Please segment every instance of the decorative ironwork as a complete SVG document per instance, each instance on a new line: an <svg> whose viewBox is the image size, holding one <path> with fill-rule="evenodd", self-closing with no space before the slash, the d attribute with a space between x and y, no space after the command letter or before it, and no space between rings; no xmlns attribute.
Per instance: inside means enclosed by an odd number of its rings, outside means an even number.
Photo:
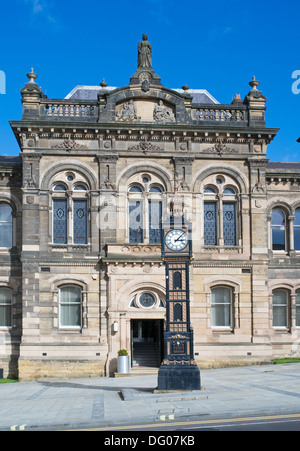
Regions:
<svg viewBox="0 0 300 451"><path fill-rule="evenodd" d="M236 244L236 207L235 203L224 203L223 206L223 229L224 245L227 246L235 246Z"/></svg>
<svg viewBox="0 0 300 451"><path fill-rule="evenodd" d="M74 200L73 206L74 210L73 218L74 218L73 222L74 230L74 244L87 244L87 200Z"/></svg>
<svg viewBox="0 0 300 451"><path fill-rule="evenodd" d="M216 203L214 202L205 202L204 205L204 243L206 246L217 245L217 212Z"/></svg>
<svg viewBox="0 0 300 451"><path fill-rule="evenodd" d="M53 243L58 244L67 244L67 200L59 200L55 199L53 202Z"/></svg>

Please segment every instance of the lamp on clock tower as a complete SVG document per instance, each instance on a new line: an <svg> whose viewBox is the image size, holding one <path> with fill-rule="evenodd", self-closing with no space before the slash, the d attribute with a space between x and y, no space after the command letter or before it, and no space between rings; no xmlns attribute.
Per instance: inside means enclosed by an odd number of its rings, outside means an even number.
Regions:
<svg viewBox="0 0 300 451"><path fill-rule="evenodd" d="M166 280L166 324L164 332L164 359L158 373L158 385L157 389L160 391L184 390L201 390L200 372L194 359L193 340L193 332L190 321L190 305L189 274L190 264L192 257L192 228L191 223L185 220L184 209L180 204L180 200L176 192L175 198L171 205L170 214L162 224L162 257L165 264Z"/></svg>

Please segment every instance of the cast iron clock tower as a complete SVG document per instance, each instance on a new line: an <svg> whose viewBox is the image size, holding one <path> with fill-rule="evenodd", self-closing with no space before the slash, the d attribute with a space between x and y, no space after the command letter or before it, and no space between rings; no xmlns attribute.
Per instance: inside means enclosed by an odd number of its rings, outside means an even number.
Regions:
<svg viewBox="0 0 300 451"><path fill-rule="evenodd" d="M174 203L172 201L170 216L162 223L162 257L165 263L166 279L166 325L164 333L164 359L158 374L158 390L201 390L200 372L194 360L193 339L193 332L190 322L189 270L190 263L192 258L192 224L185 220L184 210L180 203L180 199L175 195Z"/></svg>

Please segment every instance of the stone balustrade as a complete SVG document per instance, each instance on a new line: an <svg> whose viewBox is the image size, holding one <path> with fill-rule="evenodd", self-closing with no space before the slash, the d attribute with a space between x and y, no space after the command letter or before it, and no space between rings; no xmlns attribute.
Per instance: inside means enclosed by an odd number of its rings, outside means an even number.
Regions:
<svg viewBox="0 0 300 451"><path fill-rule="evenodd" d="M69 102L65 100L48 100L44 103L45 107L45 115L51 119L55 118L72 119L94 119L98 117L98 108L97 103L82 103L82 101L79 103L74 103L74 101Z"/></svg>
<svg viewBox="0 0 300 451"><path fill-rule="evenodd" d="M226 122L227 126L230 123L240 123L244 125L247 123L248 119L247 109L246 106L234 107L231 105L218 105L210 106L204 105L206 106L200 106L192 110L192 119L201 122Z"/></svg>

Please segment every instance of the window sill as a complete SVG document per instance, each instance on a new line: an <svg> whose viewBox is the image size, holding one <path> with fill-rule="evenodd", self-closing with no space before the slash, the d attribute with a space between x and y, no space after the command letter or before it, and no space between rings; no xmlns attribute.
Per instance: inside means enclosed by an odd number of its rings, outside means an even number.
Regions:
<svg viewBox="0 0 300 451"><path fill-rule="evenodd" d="M229 334L233 333L233 328L229 327L225 327L219 326L221 327L213 327L212 330L213 333L216 333Z"/></svg>
<svg viewBox="0 0 300 451"><path fill-rule="evenodd" d="M52 251L65 252L90 252L91 250L91 245L89 244L80 245L72 244L57 244L49 243L49 245L52 249Z"/></svg>
<svg viewBox="0 0 300 451"><path fill-rule="evenodd" d="M274 327L273 325L273 329L275 332L282 333L290 333L290 329L286 327Z"/></svg>
<svg viewBox="0 0 300 451"><path fill-rule="evenodd" d="M204 252L227 253L242 253L243 249L241 246L205 246L202 248Z"/></svg>
<svg viewBox="0 0 300 451"><path fill-rule="evenodd" d="M288 256L288 252L283 250L271 250L273 254L278 255L284 255Z"/></svg>
<svg viewBox="0 0 300 451"><path fill-rule="evenodd" d="M59 327L59 332L66 333L64 332L76 333L81 332L82 328L81 326L75 327L77 326L73 326L67 327L69 326L62 326L64 327Z"/></svg>

